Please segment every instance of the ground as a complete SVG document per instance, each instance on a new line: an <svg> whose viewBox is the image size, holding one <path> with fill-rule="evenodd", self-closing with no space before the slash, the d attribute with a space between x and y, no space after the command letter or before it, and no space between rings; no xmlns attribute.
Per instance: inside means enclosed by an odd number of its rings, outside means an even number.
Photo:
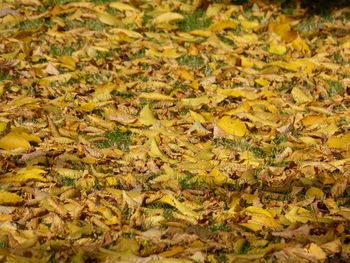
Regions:
<svg viewBox="0 0 350 263"><path fill-rule="evenodd" d="M293 262L346 262L350 256L350 190L349 186L350 142L350 65L350 8L336 9L317 15L300 6L259 1L237 4L179 0L87 1L77 2L66 0L5 0L0 5L0 262Z"/></svg>

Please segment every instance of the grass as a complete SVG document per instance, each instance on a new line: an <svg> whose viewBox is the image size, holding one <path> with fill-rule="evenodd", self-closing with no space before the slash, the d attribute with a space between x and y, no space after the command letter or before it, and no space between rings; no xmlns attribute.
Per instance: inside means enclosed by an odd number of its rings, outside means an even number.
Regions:
<svg viewBox="0 0 350 263"><path fill-rule="evenodd" d="M212 69L209 65L205 65L203 69L201 70L204 72L205 76L210 76L213 71L214 71L213 68Z"/></svg>
<svg viewBox="0 0 350 263"><path fill-rule="evenodd" d="M204 10L197 10L191 14L183 13L184 19L177 22L176 24L179 28L181 30L185 31L189 31L201 29L205 29L211 25L211 20L207 18Z"/></svg>
<svg viewBox="0 0 350 263"><path fill-rule="evenodd" d="M249 150L251 147L248 142L244 139L231 140L223 138L217 138L213 140L213 145L217 147L219 146L223 146L228 149L231 150L237 150L237 148L240 148L242 150Z"/></svg>
<svg viewBox="0 0 350 263"><path fill-rule="evenodd" d="M330 88L328 91L329 95L330 96L332 97L333 95L340 94L344 92L344 89L341 83L337 81L326 80L326 81Z"/></svg>
<svg viewBox="0 0 350 263"><path fill-rule="evenodd" d="M285 134L281 135L275 136L277 137L273 139L274 143L277 145L279 145L280 144L288 141L288 139L287 135L283 135Z"/></svg>
<svg viewBox="0 0 350 263"><path fill-rule="evenodd" d="M195 181L191 182L191 180L195 175L188 172L186 174L187 176L183 178L179 179L179 181L181 189L190 189L197 188L203 186L203 183L201 182Z"/></svg>
<svg viewBox="0 0 350 263"><path fill-rule="evenodd" d="M132 56L131 56L133 59L142 58L145 56L145 49L140 49L140 50L132 54Z"/></svg>
<svg viewBox="0 0 350 263"><path fill-rule="evenodd" d="M278 162L274 162L274 160L268 160L266 163L267 166L278 167L286 167L288 164L288 162L282 162L284 161Z"/></svg>
<svg viewBox="0 0 350 263"><path fill-rule="evenodd" d="M50 20L48 19L44 19L40 18L42 19L36 19L23 21L16 26L18 28L21 30L25 30L37 28L41 27L43 25L48 26L52 26L53 24L54 23Z"/></svg>
<svg viewBox="0 0 350 263"><path fill-rule="evenodd" d="M64 186L71 186L75 188L80 188L76 185L75 180L76 179L67 177L62 177L59 179L59 183Z"/></svg>
<svg viewBox="0 0 350 263"><path fill-rule="evenodd" d="M51 44L50 47L50 53L55 56L59 56L70 55L74 52L74 49L71 47L61 47L61 48L55 45Z"/></svg>
<svg viewBox="0 0 350 263"><path fill-rule="evenodd" d="M215 258L216 262L228 262L229 260L224 253L219 253L215 255Z"/></svg>
<svg viewBox="0 0 350 263"><path fill-rule="evenodd" d="M111 147L116 146L121 150L125 151L129 151L129 146L131 143L130 134L131 136L130 132L123 132L119 129L117 127L114 131L106 134L105 137L107 140L97 143L97 146L101 148L107 148Z"/></svg>
<svg viewBox="0 0 350 263"><path fill-rule="evenodd" d="M152 203L150 204L146 204L145 206L146 208L155 209L167 209L174 210L176 209L172 206L168 204L162 203Z"/></svg>
<svg viewBox="0 0 350 263"><path fill-rule="evenodd" d="M125 98L131 98L135 96L134 94L126 92L123 92L117 91L116 90L111 93L115 96L119 96Z"/></svg>
<svg viewBox="0 0 350 263"><path fill-rule="evenodd" d="M93 0L92 2L96 4L103 4L108 3L115 2L115 0Z"/></svg>
<svg viewBox="0 0 350 263"><path fill-rule="evenodd" d="M320 27L320 23L314 23L312 20L312 18L309 18L303 22L298 24L296 27L297 30L302 34L306 34L310 32L318 32Z"/></svg>
<svg viewBox="0 0 350 263"><path fill-rule="evenodd" d="M0 81L9 80L13 80L13 77L9 74L4 71L0 70Z"/></svg>
<svg viewBox="0 0 350 263"><path fill-rule="evenodd" d="M71 30L71 29L83 27L88 28L91 30L98 31L103 29L107 26L100 21L95 19L88 19L83 22L78 21L74 21L66 19L64 20L67 30Z"/></svg>
<svg viewBox="0 0 350 263"><path fill-rule="evenodd" d="M102 75L97 73L92 73L94 74L87 74L85 78L85 81L90 84L94 85L101 84L103 81L104 80Z"/></svg>
<svg viewBox="0 0 350 263"><path fill-rule="evenodd" d="M266 157L266 153L261 149L257 147L254 147L251 151L254 155L254 157L259 158L264 158Z"/></svg>
<svg viewBox="0 0 350 263"><path fill-rule="evenodd" d="M185 65L187 66L196 68L204 66L205 64L203 59L197 56L187 55L182 57L181 57L177 59L179 65Z"/></svg>
<svg viewBox="0 0 350 263"><path fill-rule="evenodd" d="M188 86L187 86L182 83L178 81L177 80L173 86L173 88L167 91L166 92L167 95L173 94L177 92L178 91L183 91L188 90Z"/></svg>
<svg viewBox="0 0 350 263"><path fill-rule="evenodd" d="M231 230L227 225L223 223L218 223L220 224L216 224L209 226L209 230L212 232L222 231L226 232L230 232Z"/></svg>
<svg viewBox="0 0 350 263"><path fill-rule="evenodd" d="M335 53L331 56L331 57L334 62L343 66L347 64L347 62L345 58L338 52L337 52Z"/></svg>
<svg viewBox="0 0 350 263"><path fill-rule="evenodd" d="M151 20L152 18L153 17L148 14L154 10L153 8L147 8L145 9L144 10L143 20L142 22L143 26L146 26Z"/></svg>
<svg viewBox="0 0 350 263"><path fill-rule="evenodd" d="M73 0L45 0L47 1L43 1L45 6L48 7L58 5L63 5L70 2L76 2Z"/></svg>

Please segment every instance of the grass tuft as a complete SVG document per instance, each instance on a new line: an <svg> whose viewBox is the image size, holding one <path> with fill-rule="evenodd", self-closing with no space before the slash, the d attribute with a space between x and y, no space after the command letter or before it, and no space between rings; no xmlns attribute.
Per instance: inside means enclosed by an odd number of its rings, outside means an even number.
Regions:
<svg viewBox="0 0 350 263"><path fill-rule="evenodd" d="M112 132L108 133L104 136L108 139L107 140L97 143L97 146L101 148L107 148L115 146L117 146L120 150L125 151L129 151L129 146L131 143L130 134L131 136L130 132L122 132L117 128Z"/></svg>
<svg viewBox="0 0 350 263"><path fill-rule="evenodd" d="M203 59L197 56L187 55L182 57L181 57L177 59L179 65L185 65L190 67L194 67L196 68L204 66L205 64Z"/></svg>
<svg viewBox="0 0 350 263"><path fill-rule="evenodd" d="M177 26L184 31L189 31L201 29L205 29L211 25L211 20L207 18L204 10L196 10L194 13L190 14L182 14L184 15L184 19L177 22Z"/></svg>

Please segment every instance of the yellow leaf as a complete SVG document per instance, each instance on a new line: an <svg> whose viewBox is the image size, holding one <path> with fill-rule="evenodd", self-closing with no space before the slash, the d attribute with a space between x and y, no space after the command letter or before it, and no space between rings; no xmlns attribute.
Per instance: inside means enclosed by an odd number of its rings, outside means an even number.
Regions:
<svg viewBox="0 0 350 263"><path fill-rule="evenodd" d="M124 255L124 258L128 258L129 259L130 257L132 258L136 257L137 254L138 256L138 251L140 250L140 246L138 242L133 238L126 238L122 237L117 239L119 240L113 249L114 250L107 253L111 255L113 259L117 258L120 259L120 255ZM117 252L118 252L118 257L113 256L114 251ZM118 261L130 261L128 260L117 260ZM102 252L104 251L100 249ZM108 251L107 248L106 251ZM123 259L123 257L121 257L122 259Z"/></svg>
<svg viewBox="0 0 350 263"><path fill-rule="evenodd" d="M308 197L314 197L318 199L321 199L324 195L323 191L320 189L315 187L311 187L306 191L305 195Z"/></svg>
<svg viewBox="0 0 350 263"><path fill-rule="evenodd" d="M175 246L177 247L174 247L169 250L159 253L158 256L163 257L171 257L175 255L184 251L185 250L184 248L180 246Z"/></svg>
<svg viewBox="0 0 350 263"><path fill-rule="evenodd" d="M24 97L23 98L22 96L18 98L13 101L12 104L18 107L21 106L28 104L38 103L36 102L38 101L34 98L26 96Z"/></svg>
<svg viewBox="0 0 350 263"><path fill-rule="evenodd" d="M258 41L258 36L256 34L252 33L247 33L240 36L245 40L249 42L254 42Z"/></svg>
<svg viewBox="0 0 350 263"><path fill-rule="evenodd" d="M129 11L138 12L140 11L135 8L127 4L119 2L113 2L109 4L110 7L116 9L120 11Z"/></svg>
<svg viewBox="0 0 350 263"><path fill-rule="evenodd" d="M290 205L290 210L285 214L285 218L289 220L289 221L293 223L296 222L306 223L312 220L313 219L313 215L311 215L310 211L307 210L303 208L292 205Z"/></svg>
<svg viewBox="0 0 350 263"><path fill-rule="evenodd" d="M344 135L338 136L332 136L327 140L326 144L328 147L342 149L347 149L350 143L350 132L349 132Z"/></svg>
<svg viewBox="0 0 350 263"><path fill-rule="evenodd" d="M221 174L217 168L213 168L209 174L205 173L201 173L197 175L199 176L194 180L198 179L201 181L206 183L211 186L221 186L224 184L235 184L235 181L228 177Z"/></svg>
<svg viewBox="0 0 350 263"><path fill-rule="evenodd" d="M210 132L210 131L206 129L202 126L200 121L198 120L199 119L201 119L201 117L205 120L202 116L196 113L194 114L199 115L198 117L198 119L194 119L196 120L195 121L194 124L185 132L188 134L190 134L195 131L200 134L209 134ZM196 116L193 118L196 118L197 118Z"/></svg>
<svg viewBox="0 0 350 263"><path fill-rule="evenodd" d="M242 105L241 105L234 109L228 111L223 114L228 115L235 115L237 113L245 112L249 112L250 110L250 106L246 103Z"/></svg>
<svg viewBox="0 0 350 263"><path fill-rule="evenodd" d="M42 174L46 173L47 172L41 169L29 167L27 167L20 170L14 175L1 178L0 179L0 183L20 182L24 182L30 180L36 180L44 182L48 180L40 174Z"/></svg>
<svg viewBox="0 0 350 263"><path fill-rule="evenodd" d="M171 12L166 12L168 13L164 13L154 18L153 21L154 24L164 23L168 23L175 20L180 20L184 19L184 16L180 15L182 14Z"/></svg>
<svg viewBox="0 0 350 263"><path fill-rule="evenodd" d="M201 30L191 30L193 31L189 31L188 33L193 35L205 37L210 37L213 33L209 31Z"/></svg>
<svg viewBox="0 0 350 263"><path fill-rule="evenodd" d="M252 90L253 89L238 88L234 88L232 89L218 89L218 93L221 94L234 97L242 97L250 100L254 100L260 97L260 95Z"/></svg>
<svg viewBox="0 0 350 263"><path fill-rule="evenodd" d="M76 63L73 57L69 56L62 56L57 59L62 63L63 63L63 66L70 70L74 71L76 68Z"/></svg>
<svg viewBox="0 0 350 263"><path fill-rule="evenodd" d="M8 126L6 125L8 125L7 122L4 122L0 121L0 134L6 130Z"/></svg>
<svg viewBox="0 0 350 263"><path fill-rule="evenodd" d="M0 148L7 150L10 150L18 148L29 148L31 147L29 142L25 139L19 135L15 133L10 133L0 139Z"/></svg>
<svg viewBox="0 0 350 263"><path fill-rule="evenodd" d="M191 161L184 161L178 164L177 167L180 169L191 171L201 171L205 170L208 171L214 168L212 163L207 161L208 160L200 160L193 158L192 157Z"/></svg>
<svg viewBox="0 0 350 263"><path fill-rule="evenodd" d="M154 125L157 121L157 120L154 116L148 104L143 107L143 108L140 112L140 117L139 119L142 124L147 125Z"/></svg>
<svg viewBox="0 0 350 263"><path fill-rule="evenodd" d="M109 31L116 34L120 33L123 33L129 37L134 38L143 38L143 35L135 31L130 30L122 28L114 28Z"/></svg>
<svg viewBox="0 0 350 263"><path fill-rule="evenodd" d="M271 213L265 209L257 207L251 206L250 206L245 209L244 210L243 212L251 216L251 220L248 221L248 223L252 223L257 225L271 227L269 228L277 229L281 228L281 225L276 221Z"/></svg>
<svg viewBox="0 0 350 263"><path fill-rule="evenodd" d="M305 52L310 51L309 47L304 40L303 40L299 37L297 38L296 39L292 41L292 45L294 49L298 51Z"/></svg>
<svg viewBox="0 0 350 263"><path fill-rule="evenodd" d="M292 94L294 100L299 104L308 103L308 102L312 102L312 98L308 95L301 89L297 87L294 87L292 90L291 94Z"/></svg>
<svg viewBox="0 0 350 263"><path fill-rule="evenodd" d="M240 56L241 62L241 66L244 67L250 68L254 66L254 63L252 62L247 58L243 56Z"/></svg>
<svg viewBox="0 0 350 263"><path fill-rule="evenodd" d="M207 30L214 31L219 31L224 30L228 28L229 28L233 29L237 27L237 23L231 20L227 20L225 21L220 21L213 24L209 26Z"/></svg>
<svg viewBox="0 0 350 263"><path fill-rule="evenodd" d="M287 50L285 46L281 44L278 44L276 40L274 40L270 42L269 46L269 50L268 50L269 52L274 54L281 55L285 54Z"/></svg>
<svg viewBox="0 0 350 263"><path fill-rule="evenodd" d="M307 136L304 136L297 138L303 142L303 143L311 145L315 145L319 144L319 141L311 137Z"/></svg>
<svg viewBox="0 0 350 263"><path fill-rule="evenodd" d="M279 36L280 36L282 40L288 42L292 41L298 36L297 32L293 29L292 29L290 25L286 23L280 23L278 24L274 23L270 23L269 26L269 30L274 32L275 33Z"/></svg>
<svg viewBox="0 0 350 263"><path fill-rule="evenodd" d="M176 70L177 72L181 77L182 78L185 80L188 80L192 81L194 80L192 76L186 69L180 69L182 68Z"/></svg>
<svg viewBox="0 0 350 263"><path fill-rule="evenodd" d="M264 79L259 78L254 80L256 81L255 82L260 85L264 87L270 85L270 82L269 81Z"/></svg>
<svg viewBox="0 0 350 263"><path fill-rule="evenodd" d="M327 206L327 208L331 210L332 209L338 209L337 202L336 204L335 200L329 198L324 200L323 199L323 203ZM330 177L329 175L326 176ZM334 183L334 182L335 181L331 182Z"/></svg>
<svg viewBox="0 0 350 263"><path fill-rule="evenodd" d="M239 225L243 226L255 232L258 231L260 231L262 228L262 226L254 223L239 223Z"/></svg>
<svg viewBox="0 0 350 263"><path fill-rule="evenodd" d="M88 102L84 103L81 103L79 107L79 110L85 112L89 112L93 111L95 107L95 103L93 102Z"/></svg>
<svg viewBox="0 0 350 263"><path fill-rule="evenodd" d="M177 53L175 49L167 49L162 52L160 52L152 48L146 50L146 55L158 57L173 58L177 58L181 56L183 55L178 53Z"/></svg>
<svg viewBox="0 0 350 263"><path fill-rule="evenodd" d="M335 240L325 243L321 245L321 248L327 250L325 251L329 251L333 253L338 253L340 252L342 248L342 244L340 240L339 239L335 239Z"/></svg>
<svg viewBox="0 0 350 263"><path fill-rule="evenodd" d="M261 117L257 116L254 115L249 113L245 113L245 116L250 119L250 120L254 122L258 122L264 125L273 127L277 127L280 126L276 123L267 119L267 116L270 114L266 112L263 112L259 115L261 115ZM266 117L263 116L265 115Z"/></svg>
<svg viewBox="0 0 350 263"><path fill-rule="evenodd" d="M243 20L245 21L241 21L241 26L246 30L250 30L255 28L259 26L259 22L257 21L251 21Z"/></svg>
<svg viewBox="0 0 350 263"><path fill-rule="evenodd" d="M92 93L93 98L93 102L98 102L107 101L111 99L112 97L110 93L115 89L116 89L116 85L112 83L106 83L95 88L95 90L93 94Z"/></svg>
<svg viewBox="0 0 350 263"><path fill-rule="evenodd" d="M254 154L252 152L248 151L243 151L240 155L240 159L245 161L243 163L243 164L249 166L258 167L260 164L259 160L255 158Z"/></svg>
<svg viewBox="0 0 350 263"><path fill-rule="evenodd" d="M197 120L201 123L202 123L206 122L205 118L200 114L190 110L190 113L193 119L196 120Z"/></svg>
<svg viewBox="0 0 350 263"><path fill-rule="evenodd" d="M147 93L142 93L138 96L141 98L147 99L149 100L160 101L165 100L169 100L173 101L176 100L176 99L170 96L155 92L151 92Z"/></svg>
<svg viewBox="0 0 350 263"><path fill-rule="evenodd" d="M248 222L249 223L258 225L262 227L267 227L271 228L275 230L281 229L281 226L279 222L273 218L271 217L259 214L253 214L252 217Z"/></svg>
<svg viewBox="0 0 350 263"><path fill-rule="evenodd" d="M0 96L2 96L4 92L5 88L5 83L0 82Z"/></svg>
<svg viewBox="0 0 350 263"><path fill-rule="evenodd" d="M244 211L247 212L251 214L260 214L273 218L272 214L268 211L265 209L258 207L252 206L250 206L246 208L245 207Z"/></svg>
<svg viewBox="0 0 350 263"><path fill-rule="evenodd" d="M54 170L56 172L61 176L63 177L67 177L75 179L81 178L83 175L83 171L76 170L65 168L55 167Z"/></svg>
<svg viewBox="0 0 350 263"><path fill-rule="evenodd" d="M9 192L5 191L0 191L0 204L14 204L19 203L23 201L23 198L14 193Z"/></svg>
<svg viewBox="0 0 350 263"><path fill-rule="evenodd" d="M182 213L187 216L196 217L198 216L198 213L194 211L187 206L176 199L176 198L169 194L165 195L160 199L157 201L168 204L176 208Z"/></svg>
<svg viewBox="0 0 350 263"><path fill-rule="evenodd" d="M323 249L319 247L319 246L314 243L311 243L308 250L309 253L316 257L317 260L325 260L327 256L327 255L323 250Z"/></svg>
<svg viewBox="0 0 350 263"><path fill-rule="evenodd" d="M206 15L209 19L210 18L219 14L219 13L224 6L221 4L213 4L209 5L209 6L206 11Z"/></svg>
<svg viewBox="0 0 350 263"><path fill-rule="evenodd" d="M189 106L195 108L205 104L208 104L210 101L208 97L209 96L200 96L202 97L192 98L186 98L181 100L182 104L185 106Z"/></svg>
<svg viewBox="0 0 350 263"><path fill-rule="evenodd" d="M151 138L150 141L150 151L148 151L148 154L152 157L159 158L165 162L166 162L173 163L171 164L178 162L175 160L173 160L168 157L164 154L162 152L159 148L155 139L156 138Z"/></svg>
<svg viewBox="0 0 350 263"><path fill-rule="evenodd" d="M31 146L29 142L35 142L40 143L41 139L35 135L32 135L25 132L20 129L14 128L12 131L0 139L0 148L7 150L12 150L18 148L30 148Z"/></svg>
<svg viewBox="0 0 350 263"><path fill-rule="evenodd" d="M98 11L96 11L96 14L98 18L102 23L112 26L118 26L122 24L120 20L116 17L106 12Z"/></svg>
<svg viewBox="0 0 350 263"><path fill-rule="evenodd" d="M89 121L90 122L95 126L101 127L105 129L110 131L114 130L116 125L115 123L111 121L105 120L102 118L95 115L88 115L87 117Z"/></svg>
<svg viewBox="0 0 350 263"><path fill-rule="evenodd" d="M224 116L218 121L217 125L223 130L227 133L234 136L238 136L242 137L243 136L249 132L246 127L246 126L242 121L238 119L234 119L228 116Z"/></svg>
<svg viewBox="0 0 350 263"><path fill-rule="evenodd" d="M307 127L312 125L312 126L316 124L324 124L326 121L327 119L328 118L322 115L308 115L304 117L301 122L302 122L303 125Z"/></svg>
<svg viewBox="0 0 350 263"><path fill-rule="evenodd" d="M311 73L316 67L317 66L313 61L305 59L297 59L299 60L291 61L292 62L277 61L270 63L270 65L277 66L288 70L297 72L301 70L305 73Z"/></svg>
<svg viewBox="0 0 350 263"><path fill-rule="evenodd" d="M247 101L243 104L246 105L247 103L247 106L259 105L263 105L267 108L266 109L272 113L278 113L279 111L277 107L269 102L270 101L262 100L250 100L252 101ZM259 95L262 96L263 94L267 97L269 97L268 95L263 92L260 92Z"/></svg>
<svg viewBox="0 0 350 263"><path fill-rule="evenodd" d="M63 83L68 81L73 77L76 75L72 72L67 72L69 73L65 73L57 75L47 77L40 79L39 83L43 85L47 85L47 82L56 82Z"/></svg>
<svg viewBox="0 0 350 263"><path fill-rule="evenodd" d="M335 120L332 120L330 124L326 127L322 128L316 131L324 134L327 136L331 136L336 133L339 129L339 128Z"/></svg>

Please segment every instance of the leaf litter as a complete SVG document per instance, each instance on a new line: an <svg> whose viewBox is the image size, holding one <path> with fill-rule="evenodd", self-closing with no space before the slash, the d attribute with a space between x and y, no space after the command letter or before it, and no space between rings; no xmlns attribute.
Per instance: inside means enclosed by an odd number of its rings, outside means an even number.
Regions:
<svg viewBox="0 0 350 263"><path fill-rule="evenodd" d="M350 207L349 176L350 153L349 98L350 81L349 54L349 8L339 9L327 16L309 16L306 9L294 8L291 13L276 5L259 1L239 5L196 1L124 1L8 1L0 4L0 94L1 98L0 115L0 257L3 262L271 262L297 262L342 261L350 257L349 234Z"/></svg>

